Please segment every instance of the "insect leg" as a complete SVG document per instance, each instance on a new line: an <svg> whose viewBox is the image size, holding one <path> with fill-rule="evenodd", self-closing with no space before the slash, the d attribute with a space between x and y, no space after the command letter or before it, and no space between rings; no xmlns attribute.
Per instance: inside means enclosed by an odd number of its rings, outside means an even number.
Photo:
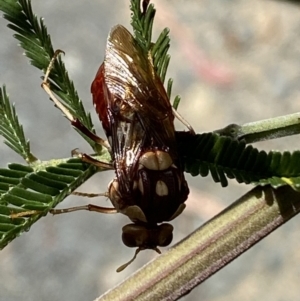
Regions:
<svg viewBox="0 0 300 301"><path fill-rule="evenodd" d="M54 103L57 108L59 108L75 128L76 128L96 143L101 145L108 149L110 151L111 149L109 143L103 139L99 137L90 131L86 126L81 123L79 119L74 117L70 111L59 101L51 90L49 80L49 76L54 63L56 59L60 53L65 53L61 50L56 50L53 57L52 58L46 71L45 76L41 85L42 87L49 96Z"/></svg>
<svg viewBox="0 0 300 301"><path fill-rule="evenodd" d="M94 204L89 204L87 205L79 206L62 209L50 209L52 210L48 211L54 215L59 214L72 212L81 210L85 210L98 212L108 214L117 213L117 211L115 208L111 208L93 205Z"/></svg>
<svg viewBox="0 0 300 301"><path fill-rule="evenodd" d="M172 106L173 115L182 123L188 128L191 134L195 135L195 132L191 125L177 112L179 111L176 111Z"/></svg>
<svg viewBox="0 0 300 301"><path fill-rule="evenodd" d="M117 213L117 209L113 208L98 206L91 204L87 204L89 205L77 206L68 208L60 209L52 209L48 211L53 214L53 215L72 212L81 210L85 210L98 212L108 214ZM29 210L27 211L15 213L10 214L10 219L14 219L22 217L30 217L37 214L41 214L42 212L38 210ZM103 194L99 194L95 195L91 194L87 194L78 192L77 194L76 192L72 194L82 195L95 197L94 196L104 195Z"/></svg>
<svg viewBox="0 0 300 301"><path fill-rule="evenodd" d="M92 157L91 156L84 153L78 152L77 149L73 149L71 153L73 157L77 157L81 159L83 161L87 163L92 164L98 167L106 169L110 169L112 170L114 169L114 165L111 163L109 163L97 160Z"/></svg>
<svg viewBox="0 0 300 301"><path fill-rule="evenodd" d="M73 194L71 195L74 195L86 197L91 198L95 197L104 196L108 197L108 193L87 193L75 191L71 193Z"/></svg>

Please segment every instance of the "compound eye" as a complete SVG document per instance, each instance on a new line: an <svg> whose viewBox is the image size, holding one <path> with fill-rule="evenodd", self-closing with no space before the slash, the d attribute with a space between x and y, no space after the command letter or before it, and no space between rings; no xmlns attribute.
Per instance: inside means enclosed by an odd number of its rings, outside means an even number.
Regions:
<svg viewBox="0 0 300 301"><path fill-rule="evenodd" d="M128 224L122 228L123 233L122 234L122 240L125 245L129 247L138 247L142 249L155 249L159 246L163 247L169 245L173 238L173 227L169 224L162 224L158 226L156 225L152 227L148 227L144 225Z"/></svg>
<svg viewBox="0 0 300 301"><path fill-rule="evenodd" d="M141 250L148 249L152 249L156 251L156 252L160 254L160 250L156 246L165 246L169 245L172 240L173 236L172 232L174 227L169 224L153 225L145 224L141 225L135 224L127 224L122 229L123 233L122 234L122 239L124 244L129 247L138 247L133 258L129 261L118 268L117 272L124 270L128 265L134 261L137 255Z"/></svg>
<svg viewBox="0 0 300 301"><path fill-rule="evenodd" d="M167 224L162 224L159 226L158 227L157 244L159 246L163 247L167 246L172 242L173 236L173 226L169 224L165 223Z"/></svg>
<svg viewBox="0 0 300 301"><path fill-rule="evenodd" d="M148 230L143 226L138 225L134 224L127 224L129 225L125 225L122 229L123 233L122 234L122 240L125 245L129 247L144 247L149 239L148 234Z"/></svg>

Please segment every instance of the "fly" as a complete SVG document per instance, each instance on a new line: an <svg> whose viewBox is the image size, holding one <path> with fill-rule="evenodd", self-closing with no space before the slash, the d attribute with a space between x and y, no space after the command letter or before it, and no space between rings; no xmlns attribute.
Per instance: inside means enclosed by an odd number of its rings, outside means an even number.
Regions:
<svg viewBox="0 0 300 301"><path fill-rule="evenodd" d="M133 259L116 270L121 271L134 260L139 251L146 249L152 249L160 253L158 247L165 247L171 243L173 236L173 226L166 222L170 221L179 215L184 210L189 191L177 150L174 123L174 116L178 117L185 123L172 107L162 83L155 71L150 55L144 52L127 29L119 24L111 30L108 38L104 62L100 67L92 84L91 89L95 109L102 123L108 142L91 133L78 119L74 118L68 110L53 94L49 86L48 77L54 61L60 51L57 51L48 68L42 86L57 106L67 117L75 127L97 143L106 147L111 153L112 163L100 162L85 154L77 154L85 161L98 166L115 170L115 177L108 186L108 192L103 194L109 198L114 208L107 208L94 205L90 205L66 209L51 210L54 214L83 209L105 213L119 212L128 216L132 223L122 227L122 239L125 246L137 248Z"/></svg>

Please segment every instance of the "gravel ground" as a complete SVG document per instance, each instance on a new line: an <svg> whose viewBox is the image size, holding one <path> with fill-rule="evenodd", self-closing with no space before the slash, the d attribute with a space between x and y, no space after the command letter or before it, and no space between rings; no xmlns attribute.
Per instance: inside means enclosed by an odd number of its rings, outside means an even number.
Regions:
<svg viewBox="0 0 300 301"><path fill-rule="evenodd" d="M298 37L300 30L300 11L298 6L276 1L252 0L214 0L180 1L163 0L154 2L157 8L156 29L170 27L172 40L171 51L172 59L168 75L174 79L174 94L181 94L182 100L179 110L199 133L214 130L233 122L240 124L299 111L300 87L298 83L300 75L300 41ZM121 281L156 255L149 251L143 252L133 264L118 275L114 269L133 256L133 251L123 246L120 239L121 227L129 220L121 215L109 216L86 212L80 212L59 216L46 216L27 233L18 238L1 252L0 263L0 299L8 301L63 300L92 300ZM298 227L300 220L296 217L200 286L181 300L231 300L259 300L285 301L298 299L300 274ZM90 93L90 85L103 58L107 35L112 26L119 23L129 27L129 16L128 1L114 0L114 5L104 0L42 1L32 0L34 11L44 17L55 48L63 49L67 53L64 59L87 110L93 112ZM0 84L5 83L18 112L26 133L31 141L32 151L41 159L69 157L71 150L77 147L89 153L88 147L54 107L40 87L40 72L30 66L6 25L6 21L0 18ZM176 242L235 200L252 187L232 182L226 190L208 178L187 177L191 190L186 211L174 221ZM256 144L259 149L299 149L297 137L292 137ZM93 178L80 190L92 192L105 191L113 173L107 172ZM9 162L23 162L0 142L0 162L3 167ZM61 207L68 207L90 201L71 196ZM103 135L96 115L92 113L98 132Z"/></svg>

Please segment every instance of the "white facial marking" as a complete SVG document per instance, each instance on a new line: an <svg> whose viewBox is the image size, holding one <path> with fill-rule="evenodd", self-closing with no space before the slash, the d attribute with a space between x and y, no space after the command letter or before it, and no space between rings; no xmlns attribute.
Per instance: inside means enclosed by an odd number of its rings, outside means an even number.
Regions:
<svg viewBox="0 0 300 301"><path fill-rule="evenodd" d="M156 187L156 194L159 196L164 196L168 195L168 188L164 181L159 180L158 182L157 180Z"/></svg>

